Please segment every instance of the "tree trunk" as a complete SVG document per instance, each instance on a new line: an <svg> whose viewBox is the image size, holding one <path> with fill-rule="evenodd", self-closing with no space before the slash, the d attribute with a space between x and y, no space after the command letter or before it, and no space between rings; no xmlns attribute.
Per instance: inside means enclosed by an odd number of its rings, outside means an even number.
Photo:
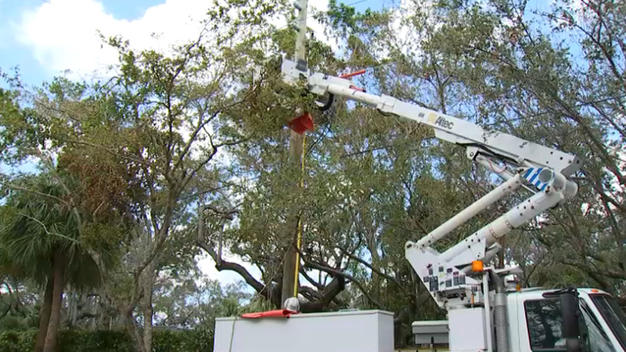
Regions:
<svg viewBox="0 0 626 352"><path fill-rule="evenodd" d="M44 344L43 352L53 352L56 350L61 311L62 299L64 284L65 258L61 250L57 250L54 256L53 263L53 289L51 309L49 322Z"/></svg>
<svg viewBox="0 0 626 352"><path fill-rule="evenodd" d="M153 308L152 304L153 288L153 279L152 275L153 271L153 265L150 265L145 272L146 276L143 289L144 293L144 306L143 313L144 319L143 340L144 348L146 352L152 351L153 327Z"/></svg>
<svg viewBox="0 0 626 352"><path fill-rule="evenodd" d="M142 337L136 326L134 317L133 316L133 310L134 306L130 306L125 309L123 314L126 328L127 332L133 339L135 343L136 351L139 352L145 352L145 350Z"/></svg>
<svg viewBox="0 0 626 352"><path fill-rule="evenodd" d="M287 210L292 213L288 215L285 230L284 238L289 240L289 245L286 249L283 261L281 296L281 307L286 299L294 296L295 274L296 257L297 252L295 248L299 215L295 207L291 207ZM300 174L300 170L302 166L302 157L304 136L290 130L289 151L289 167L294 170L293 175ZM292 180L290 187L295 192L300 191L299 186L299 178ZM295 198L297 193L293 193ZM296 204L295 200L292 204Z"/></svg>
<svg viewBox="0 0 626 352"><path fill-rule="evenodd" d="M37 336L34 352L42 352L44 347L45 340L49 323L52 302L53 292L53 279L51 276L47 281L44 293L43 301L40 309L39 316L39 330Z"/></svg>
<svg viewBox="0 0 626 352"><path fill-rule="evenodd" d="M285 301L289 298L294 296L295 274L296 255L297 253L295 249L295 241L293 241L286 250L283 260L282 280L281 295L281 306L283 306Z"/></svg>

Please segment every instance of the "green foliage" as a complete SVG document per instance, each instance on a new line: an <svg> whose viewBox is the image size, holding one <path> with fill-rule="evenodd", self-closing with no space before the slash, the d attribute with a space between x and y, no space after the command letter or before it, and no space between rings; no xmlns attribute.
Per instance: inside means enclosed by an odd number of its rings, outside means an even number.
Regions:
<svg viewBox="0 0 626 352"><path fill-rule="evenodd" d="M19 279L15 272L2 273L5 268L0 267L0 285L2 285L4 291L0 296L0 331L15 330L24 330L36 328L38 323L38 315L37 296L33 291L32 285L24 285L21 281L24 279Z"/></svg>
<svg viewBox="0 0 626 352"><path fill-rule="evenodd" d="M215 322L215 317L232 316L240 314L243 305L250 300L251 294L246 291L243 282L237 285L233 284L222 287L217 281L205 279L198 280L199 273L192 271L186 273L181 272L176 275L171 275L176 278L155 286L154 310L156 315L155 326L166 328L212 330Z"/></svg>
<svg viewBox="0 0 626 352"><path fill-rule="evenodd" d="M23 352L32 351L34 347L37 331L35 330L18 331L14 330L0 332L0 350L6 352Z"/></svg>
<svg viewBox="0 0 626 352"><path fill-rule="evenodd" d="M59 352L130 352L135 350L132 341L125 332L115 331L95 331L65 330L60 332ZM213 336L211 332L196 330L171 330L155 329L154 334L154 352L167 352L171 351L192 352L211 351L213 347ZM7 352L32 352L37 331L27 330L25 331L8 331L0 332L0 351Z"/></svg>
<svg viewBox="0 0 626 352"><path fill-rule="evenodd" d="M90 331L70 330L60 331L59 342L59 352L81 351L88 352L86 351L130 352L135 350L131 340L126 333L117 331Z"/></svg>
<svg viewBox="0 0 626 352"><path fill-rule="evenodd" d="M154 337L154 351L157 352L180 351L199 352L208 351L212 351L213 347L213 333L208 331L192 330L183 331L185 330L164 330L156 329Z"/></svg>
<svg viewBox="0 0 626 352"><path fill-rule="evenodd" d="M354 7L345 4L341 2L338 3L336 0L330 0L328 5L329 9L325 14L326 18L329 19L333 27L341 30L344 34L348 31L355 32L359 32L362 30L361 26L365 25L372 25L371 20L384 15L384 13L377 12L367 9L362 13L357 12Z"/></svg>
<svg viewBox="0 0 626 352"><path fill-rule="evenodd" d="M14 267L14 272L20 276L32 279L42 285L51 274L52 258L55 251L62 251L66 254L67 266L66 280L77 287L98 285L100 277L94 263L79 242L78 225L72 213L69 203L60 200L65 197L64 186L55 173L48 173L34 176L27 176L15 180L12 185L14 189L6 199L6 204L0 208L0 218L2 222L0 229L1 246L9 267Z"/></svg>

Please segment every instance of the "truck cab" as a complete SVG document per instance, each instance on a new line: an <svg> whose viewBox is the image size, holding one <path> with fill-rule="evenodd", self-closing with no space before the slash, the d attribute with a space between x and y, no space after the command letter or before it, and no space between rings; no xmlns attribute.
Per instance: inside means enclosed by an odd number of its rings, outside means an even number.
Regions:
<svg viewBox="0 0 626 352"><path fill-rule="evenodd" d="M563 317L559 297L549 294L554 291L538 289L529 289L507 294L508 324L509 338L511 350L515 352L556 351L567 351L564 339L562 335ZM581 350L591 352L621 352L626 351L626 317L623 311L614 298L607 293L597 289L578 289L579 323Z"/></svg>
<svg viewBox="0 0 626 352"><path fill-rule="evenodd" d="M508 352L540 352L569 351L563 332L564 320L571 319L579 320L575 334L579 337L576 351L587 352L626 352L626 317L622 309L611 295L598 289L577 289L576 307L565 314L561 307L560 291L530 288L519 291L511 291L506 294L507 314ZM476 326L472 329L465 328L466 334L456 332L454 336L450 336L452 326L448 320L437 321L417 321L413 323L413 332L419 351L434 350L439 347L450 348L450 351L476 351L476 348L467 348L466 344L472 338L480 340L489 338L487 333L481 334ZM478 351L493 351L490 347L478 348ZM495 339L496 330L492 328L491 338ZM451 340L457 340L455 347L450 345ZM481 319L484 325L487 320ZM429 349L423 349L426 345Z"/></svg>

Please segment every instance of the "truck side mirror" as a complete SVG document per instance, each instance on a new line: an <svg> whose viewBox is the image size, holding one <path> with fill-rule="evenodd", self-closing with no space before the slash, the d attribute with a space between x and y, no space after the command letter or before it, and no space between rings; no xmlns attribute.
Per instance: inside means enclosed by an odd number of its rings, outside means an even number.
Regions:
<svg viewBox="0 0 626 352"><path fill-rule="evenodd" d="M579 318L580 314L578 298L578 292L574 289L568 289L560 294L560 300L562 319L562 336L566 341L567 352L582 352L582 345L579 338L580 334Z"/></svg>

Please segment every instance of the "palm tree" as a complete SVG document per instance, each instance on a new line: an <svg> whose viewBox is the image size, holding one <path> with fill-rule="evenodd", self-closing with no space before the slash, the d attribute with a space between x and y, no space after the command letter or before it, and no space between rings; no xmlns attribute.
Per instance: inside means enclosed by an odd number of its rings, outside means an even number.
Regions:
<svg viewBox="0 0 626 352"><path fill-rule="evenodd" d="M56 347L64 288L69 283L76 286L94 286L100 283L100 276L95 264L80 242L78 220L73 213L75 209L68 200L67 193L57 179L48 174L23 177L20 181L20 187L14 187L14 191L10 192L5 205L0 208L0 243L7 257L8 266L20 271L24 277L30 278L45 288L40 313L40 322L35 351L53 352Z"/></svg>

